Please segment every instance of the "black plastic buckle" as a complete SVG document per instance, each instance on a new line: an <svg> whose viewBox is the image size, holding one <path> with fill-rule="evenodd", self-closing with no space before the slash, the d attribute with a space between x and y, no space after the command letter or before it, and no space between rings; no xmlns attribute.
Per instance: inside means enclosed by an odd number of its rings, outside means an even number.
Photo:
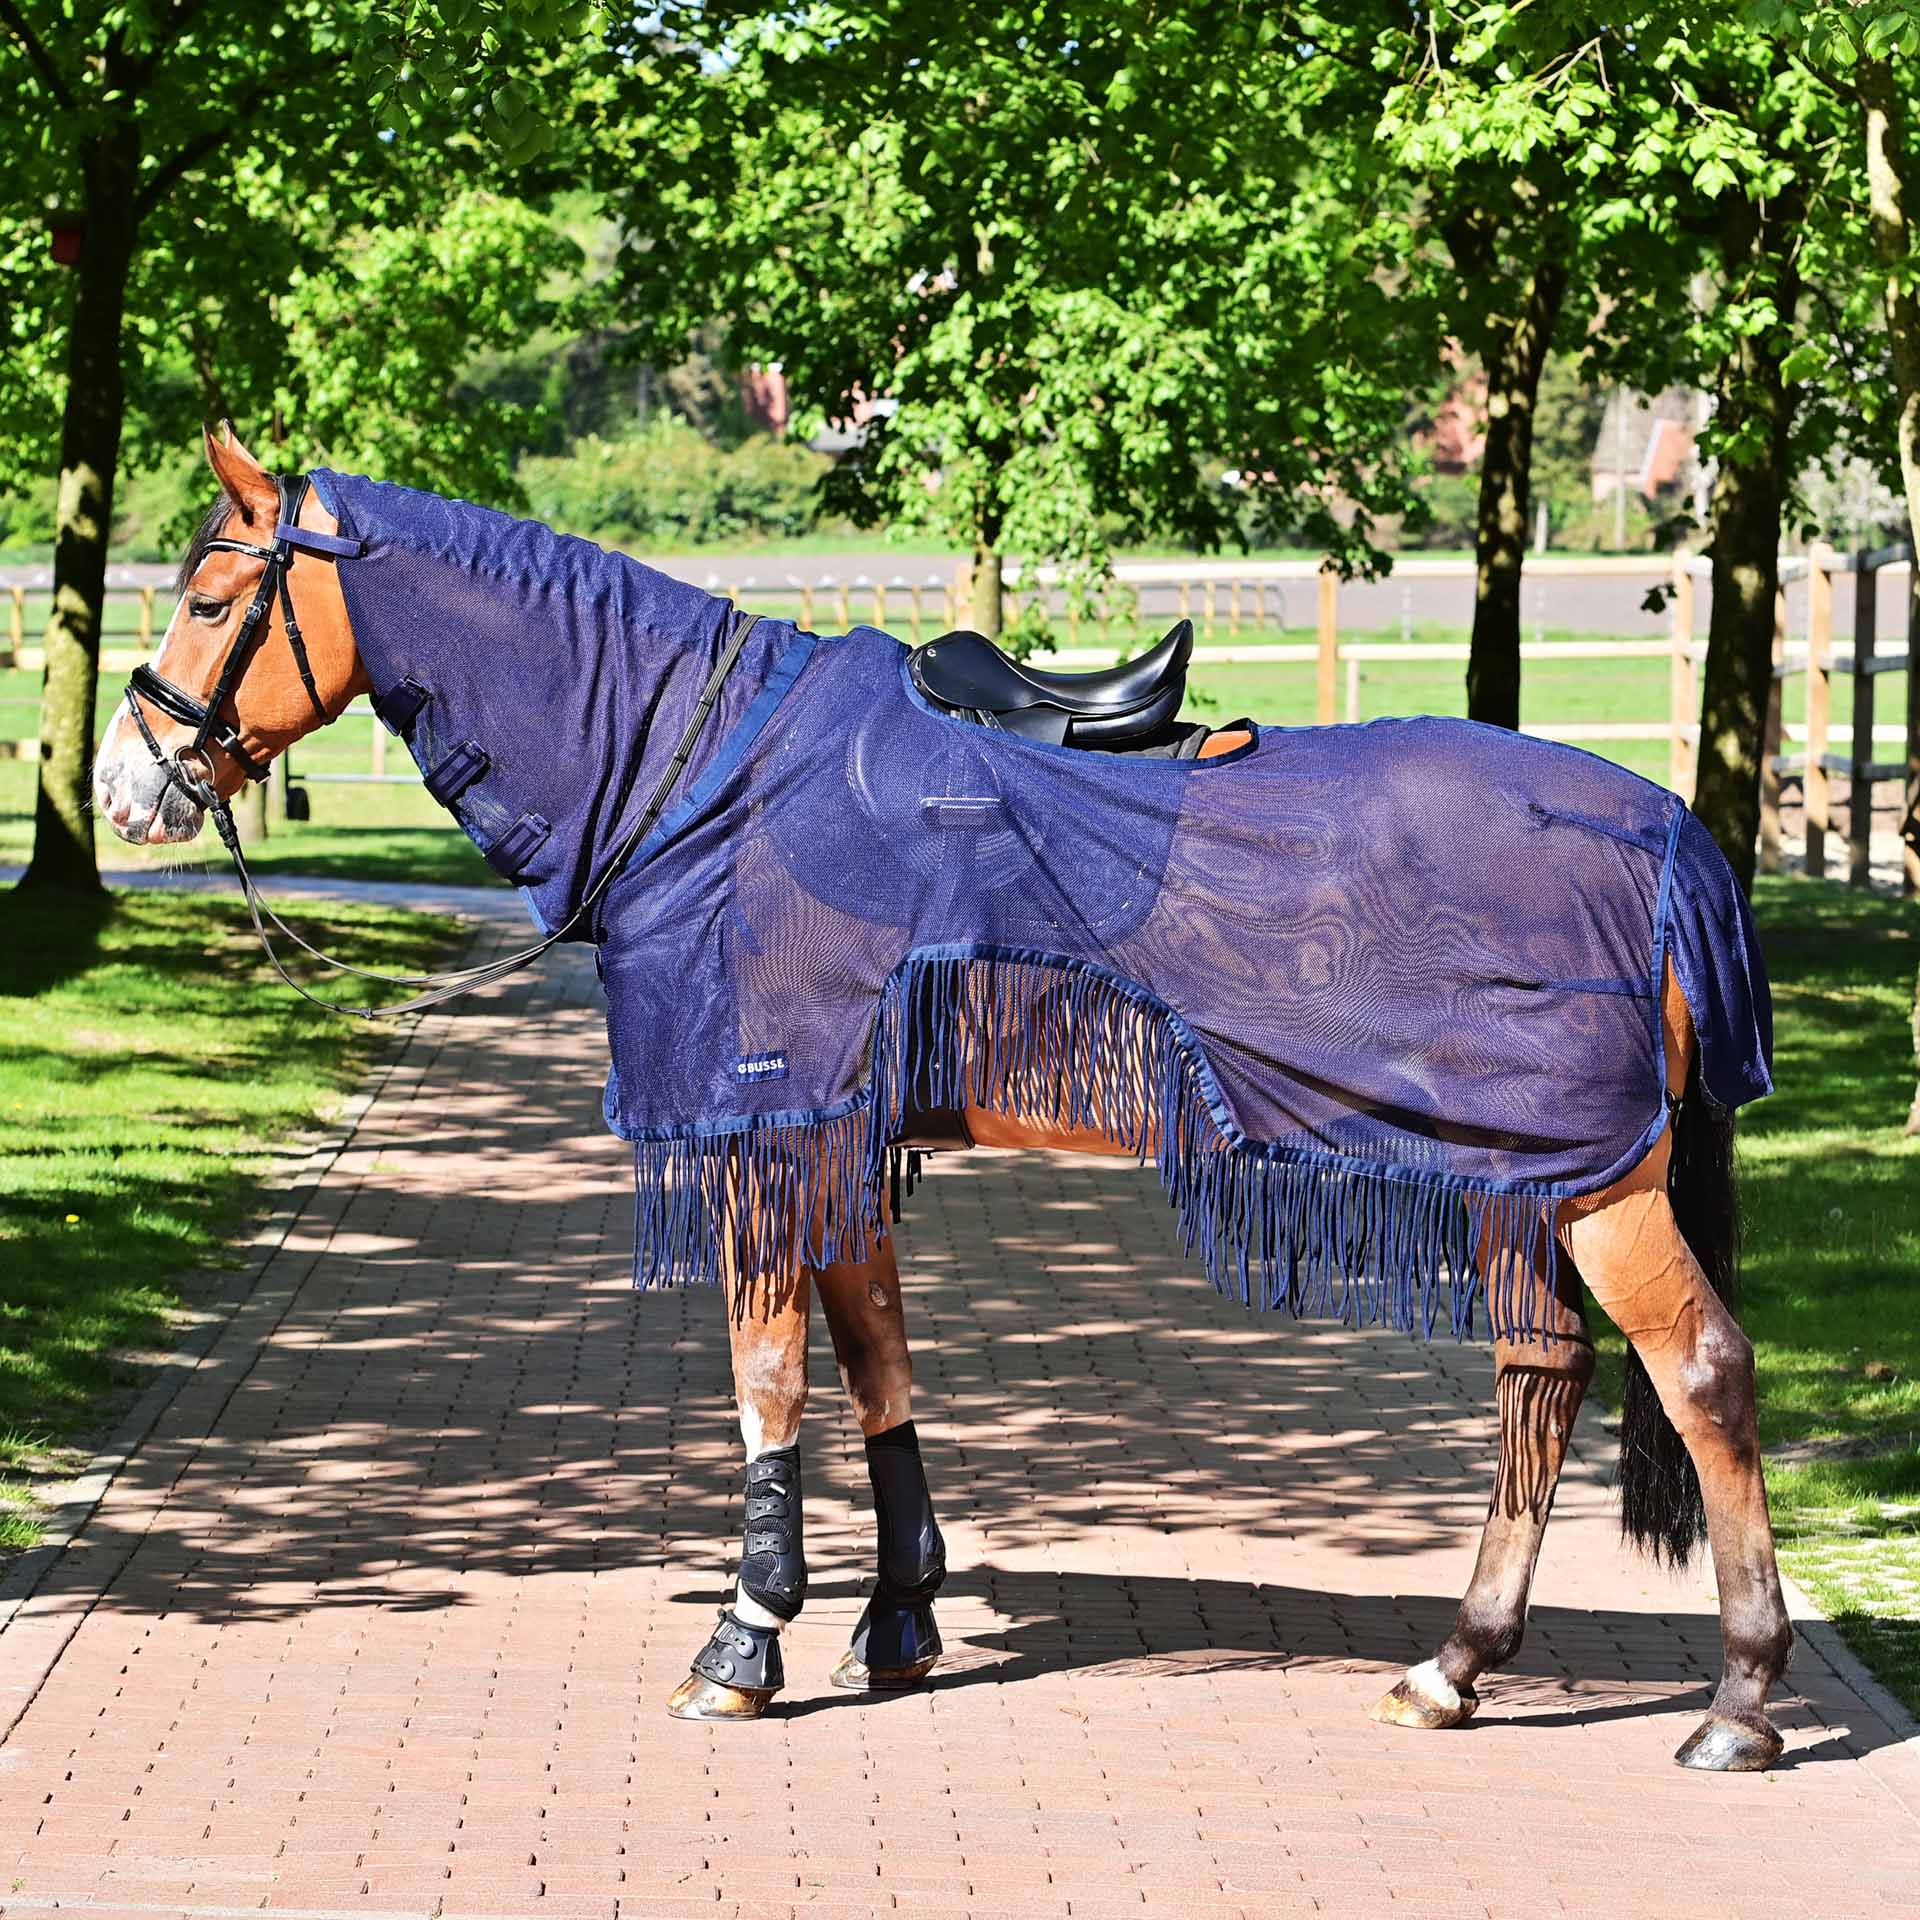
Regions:
<svg viewBox="0 0 1920 1920"><path fill-rule="evenodd" d="M396 737L407 738L414 722L431 697L430 692L408 676L386 693L376 693L371 696L371 704L377 718Z"/></svg>
<svg viewBox="0 0 1920 1920"><path fill-rule="evenodd" d="M502 835L486 848L484 856L494 870L510 881L516 881L550 835L550 823L542 816L532 812L522 814Z"/></svg>
<svg viewBox="0 0 1920 1920"><path fill-rule="evenodd" d="M448 806L488 770L490 757L475 741L467 740L458 745L425 775L424 784L428 793L441 805Z"/></svg>

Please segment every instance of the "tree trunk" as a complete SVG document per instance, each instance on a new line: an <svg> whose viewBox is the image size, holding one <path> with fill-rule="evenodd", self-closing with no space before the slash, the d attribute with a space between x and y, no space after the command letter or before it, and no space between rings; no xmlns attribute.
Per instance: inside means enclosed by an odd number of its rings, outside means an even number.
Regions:
<svg viewBox="0 0 1920 1920"><path fill-rule="evenodd" d="M69 339L58 492L52 609L44 633L45 663L40 724L40 760L33 857L21 885L96 893L101 888L95 856L90 784L105 570L124 407L121 324L136 232L135 194L139 147L136 127L128 120L100 135L85 157L86 225Z"/></svg>
<svg viewBox="0 0 1920 1920"><path fill-rule="evenodd" d="M1913 284L1913 237L1905 197L1907 156L1903 98L1888 62L1868 60L1859 68L1868 172L1870 224L1885 275L1883 297L1898 404L1898 445L1911 537L1920 555L1920 301ZM1909 843L1909 873L1920 858L1920 770L1909 768L1905 814ZM1913 1015L1916 1062L1920 1066L1920 978L1916 977ZM1918 1085L1906 1130L1920 1134L1920 1089ZM1909 675L1909 712L1920 711L1920 686Z"/></svg>
<svg viewBox="0 0 1920 1920"><path fill-rule="evenodd" d="M1541 261L1529 279L1517 317L1489 337L1487 357L1488 422L1480 476L1476 529L1476 600L1467 673L1468 714L1472 719L1517 730L1520 722L1521 583L1530 514L1530 470L1538 386L1567 286L1567 267L1558 259Z"/></svg>
<svg viewBox="0 0 1920 1920"><path fill-rule="evenodd" d="M971 627L991 640L998 641L1003 629L1003 561L998 549L982 538L975 545L972 568L969 601L969 616Z"/></svg>
<svg viewBox="0 0 1920 1920"><path fill-rule="evenodd" d="M1711 521L1712 599L1693 810L1709 829L1745 891L1752 891L1761 809L1761 777L1768 704L1772 689L1780 529L1787 485L1795 395L1782 375L1784 341L1772 334L1744 336L1722 365L1718 385L1718 418L1733 440L1756 422L1749 459L1722 458L1714 490ZM1728 275L1770 286L1783 321L1789 321L1799 300L1799 280L1792 253L1801 215L1797 197L1787 193L1763 209L1749 205L1727 219L1722 245Z"/></svg>

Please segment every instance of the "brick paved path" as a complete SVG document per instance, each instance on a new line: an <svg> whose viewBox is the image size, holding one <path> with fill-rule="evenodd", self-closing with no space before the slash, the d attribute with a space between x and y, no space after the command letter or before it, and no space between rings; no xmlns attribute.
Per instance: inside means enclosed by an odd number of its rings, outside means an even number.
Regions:
<svg viewBox="0 0 1920 1920"><path fill-rule="evenodd" d="M787 1641L791 1689L757 1728L681 1727L661 1707L705 1633L729 1556L737 1462L716 1297L630 1294L628 1170L597 1115L603 1048L590 966L577 951L537 981L420 1028L260 1282L0 1639L0 1913L191 1915L1009 1915L1854 1915L1920 1907L1920 1757L1807 1645L1798 1655L1786 1767L1769 1778L1700 1779L1668 1765L1718 1659L1708 1583L1656 1574L1622 1555L1592 1465L1573 1468L1547 1546L1529 1645L1466 1731L1427 1735L1373 1726L1363 1712L1391 1673L1433 1650L1466 1577L1490 1468L1487 1365L1480 1352L1255 1319L1219 1302L1180 1263L1150 1177L1106 1162L978 1157L936 1167L902 1231L928 1453L955 1572L939 1606L951 1658L916 1696L867 1701L824 1684L856 1615L872 1549L857 1430L824 1384L807 1428L813 1599Z"/></svg>

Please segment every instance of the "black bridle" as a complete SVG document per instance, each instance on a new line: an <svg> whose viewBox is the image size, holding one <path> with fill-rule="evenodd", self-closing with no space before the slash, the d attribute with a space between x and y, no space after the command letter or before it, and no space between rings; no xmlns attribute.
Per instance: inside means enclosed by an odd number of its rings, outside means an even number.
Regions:
<svg viewBox="0 0 1920 1920"><path fill-rule="evenodd" d="M286 985L318 1007L365 1019L398 1017L474 991L531 964L585 921L657 821L690 758L729 673L761 616L738 617L666 769L636 823L565 923L534 945L480 965L437 974L395 975L355 966L322 952L289 927L262 897L246 861L230 808L214 789L209 745L227 753L251 783L266 780L270 766L249 754L241 742L237 704L232 722L222 716L264 639L275 599L303 686L322 723L328 720L293 608L287 577L296 551L332 559L358 556L361 542L300 528L296 521L311 483L305 475L290 485L276 476L279 514L271 547L217 536L201 550L237 552L263 561L262 576L211 692L203 702L143 663L130 674L126 703L149 752L171 785L210 815L235 866L255 932L273 968ZM327 967L369 980L427 989L398 1004L382 1007L341 1005L319 997L293 978L275 950L265 923ZM194 739L171 755L165 753L141 709L142 699L179 724L195 727Z"/></svg>
<svg viewBox="0 0 1920 1920"><path fill-rule="evenodd" d="M231 723L222 714L264 638L269 614L277 595L285 633L307 696L323 724L329 717L318 690L287 582L295 546L322 539L296 526L310 483L304 475L291 486L275 477L279 511L271 547L222 536L207 540L201 553L234 552L263 561L262 576L210 694L203 701L163 678L151 664L142 663L130 675L127 703L146 745L172 785L191 801L214 813L224 806L213 790L209 744L228 754L250 782L264 782L270 767L249 754L241 743L237 709ZM175 722L196 728L192 742L169 756L162 750L140 707L143 698ZM334 547L357 550L357 542L331 542L308 550L329 551ZM204 772L191 771L184 762L189 753Z"/></svg>

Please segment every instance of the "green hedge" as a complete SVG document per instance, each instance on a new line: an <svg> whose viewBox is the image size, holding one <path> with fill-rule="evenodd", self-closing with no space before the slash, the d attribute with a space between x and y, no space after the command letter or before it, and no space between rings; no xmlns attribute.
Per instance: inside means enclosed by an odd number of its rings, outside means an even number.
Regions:
<svg viewBox="0 0 1920 1920"><path fill-rule="evenodd" d="M710 544L747 536L778 538L803 534L814 525L818 509L818 484L831 462L801 446L756 436L729 450L718 449L682 421L665 418L620 439L583 438L564 456L524 458L516 471L534 517L564 531L580 534L613 546L651 548Z"/></svg>

